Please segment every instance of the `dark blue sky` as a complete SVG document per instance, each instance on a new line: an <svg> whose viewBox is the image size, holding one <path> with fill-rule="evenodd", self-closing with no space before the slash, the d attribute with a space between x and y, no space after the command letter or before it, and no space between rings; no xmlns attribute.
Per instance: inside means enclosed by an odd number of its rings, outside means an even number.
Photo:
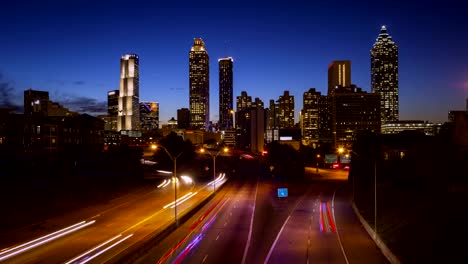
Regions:
<svg viewBox="0 0 468 264"><path fill-rule="evenodd" d="M80 0L58 1L17 1L2 3L0 22L2 20L0 48L3 54L0 64L1 101L22 104L23 91L30 88L49 91L51 100L59 102L72 109L77 109L84 104L99 108L106 104L107 91L118 89L120 56L126 53L137 53L140 57L140 101L159 101L161 110L160 117L162 124L175 115L178 108L188 107L188 54L194 37L202 37L210 57L210 111L212 120L218 120L218 58L228 56L234 57L234 97L244 90L253 97L258 97L268 104L269 99L276 99L287 89L295 96L296 115L302 107L302 94L313 86L326 95L328 64L334 60L352 60L352 82L370 92L370 50L383 24L387 26L390 34L399 46L400 92L400 119L418 119L440 122L447 121L447 111L464 109L468 90L468 7L461 1L316 1L96 1Z"/></svg>

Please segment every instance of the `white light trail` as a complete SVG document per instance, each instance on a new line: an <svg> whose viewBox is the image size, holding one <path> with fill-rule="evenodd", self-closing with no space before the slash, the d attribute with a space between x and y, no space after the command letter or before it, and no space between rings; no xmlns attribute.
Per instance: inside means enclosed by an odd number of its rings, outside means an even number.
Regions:
<svg viewBox="0 0 468 264"><path fill-rule="evenodd" d="M190 198L196 194L197 194L197 192L193 193L194 192L190 192L181 197L176 200L177 205L178 205ZM175 206L175 202L172 202L168 204L163 207L165 209L169 207L174 208Z"/></svg>
<svg viewBox="0 0 468 264"><path fill-rule="evenodd" d="M118 241L104 249L100 251L93 255L81 262L78 263L82 264L85 263L95 258L103 253L108 250L119 244L134 235L132 234L131 234L127 236Z"/></svg>
<svg viewBox="0 0 468 264"><path fill-rule="evenodd" d="M76 257L71 260L68 261L64 264L68 264L72 263L77 260L88 254L93 251L105 245L122 236L122 234L120 234L116 236L93 248Z"/></svg>
<svg viewBox="0 0 468 264"><path fill-rule="evenodd" d="M162 183L157 186L157 188L159 188L164 187L167 181L167 179L165 179Z"/></svg>
<svg viewBox="0 0 468 264"><path fill-rule="evenodd" d="M20 245L16 247L6 250L0 253L0 261L8 258L30 249L36 247L53 240L75 231L81 229L94 223L96 221L94 220L88 222L84 221L68 227L47 235L31 241ZM9 252L12 253L5 254Z"/></svg>
<svg viewBox="0 0 468 264"><path fill-rule="evenodd" d="M178 206L179 205L186 201L198 193L199 192L194 192L196 193L192 193L186 197L182 199L178 199L177 202ZM172 205L171 208L174 208L175 206L176 205Z"/></svg>

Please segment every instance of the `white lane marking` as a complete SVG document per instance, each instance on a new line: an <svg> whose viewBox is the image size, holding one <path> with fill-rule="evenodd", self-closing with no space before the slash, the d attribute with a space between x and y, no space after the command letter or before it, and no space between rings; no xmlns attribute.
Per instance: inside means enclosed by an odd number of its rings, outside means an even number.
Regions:
<svg viewBox="0 0 468 264"><path fill-rule="evenodd" d="M347 264L349 264L349 262L346 254L344 250L344 248L341 241L338 229L338 225L337 224L335 215L334 210L334 201L336 192L342 185L335 189L332 200L332 208L333 220L335 224L337 237L338 239L339 244L344 257Z"/></svg>
<svg viewBox="0 0 468 264"><path fill-rule="evenodd" d="M204 259L203 257L202 263L204 263L206 260L208 256L209 255L205 255Z"/></svg>
<svg viewBox="0 0 468 264"><path fill-rule="evenodd" d="M215 240L218 240L219 239L219 235L218 235Z"/></svg>
<svg viewBox="0 0 468 264"><path fill-rule="evenodd" d="M258 187L259 179L259 175L257 178L257 182L255 192L255 198L253 204L253 211L251 217L250 225L249 230L247 242L245 247L243 256L241 264L245 264L246 263L246 259L249 247L250 247L250 243L252 234L253 224L255 209L256 202L257 196Z"/></svg>
<svg viewBox="0 0 468 264"><path fill-rule="evenodd" d="M264 262L264 264L268 263L270 257L282 232L284 228L289 220L291 216L292 212L291 213L286 220L280 230L275 239L275 240L272 245Z"/></svg>

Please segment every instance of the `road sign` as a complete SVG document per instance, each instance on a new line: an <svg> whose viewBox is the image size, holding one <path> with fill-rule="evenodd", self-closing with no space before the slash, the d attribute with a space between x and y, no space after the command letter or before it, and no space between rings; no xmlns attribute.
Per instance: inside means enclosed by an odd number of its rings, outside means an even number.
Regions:
<svg viewBox="0 0 468 264"><path fill-rule="evenodd" d="M278 188L278 197L288 197L288 189L286 188Z"/></svg>

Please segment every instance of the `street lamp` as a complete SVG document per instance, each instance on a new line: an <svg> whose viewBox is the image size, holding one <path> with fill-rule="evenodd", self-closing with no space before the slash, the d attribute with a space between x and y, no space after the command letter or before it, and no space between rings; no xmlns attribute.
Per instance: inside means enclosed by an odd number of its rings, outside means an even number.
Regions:
<svg viewBox="0 0 468 264"><path fill-rule="evenodd" d="M319 171L318 168L320 155L321 154L317 154L316 157L316 173L320 172Z"/></svg>
<svg viewBox="0 0 468 264"><path fill-rule="evenodd" d="M217 191L216 190L215 186L216 174L216 165L215 161L217 156L222 152L226 153L230 150L226 147L225 147L221 149L214 155L210 152L206 152L213 158L213 192ZM200 151L201 153L205 153L205 149L203 148L201 148Z"/></svg>
<svg viewBox="0 0 468 264"><path fill-rule="evenodd" d="M152 149L156 149L160 147L160 148L164 149L168 156L170 157L174 164L174 170L173 174L174 180L174 202L175 222L176 226L178 226L177 211L177 182L176 167L177 159L183 152L183 151L178 154L177 156L173 157L170 153L165 147L156 145L151 145Z"/></svg>

